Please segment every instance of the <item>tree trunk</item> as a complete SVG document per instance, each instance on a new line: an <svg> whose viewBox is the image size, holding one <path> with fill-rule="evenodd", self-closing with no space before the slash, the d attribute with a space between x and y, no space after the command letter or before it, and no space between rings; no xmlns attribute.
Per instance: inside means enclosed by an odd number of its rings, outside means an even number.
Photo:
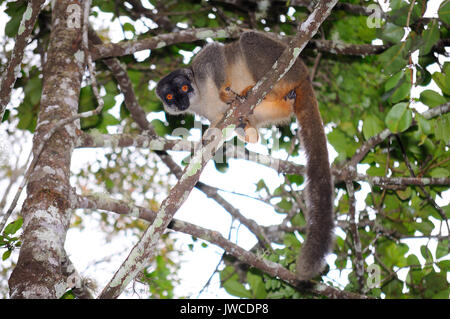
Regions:
<svg viewBox="0 0 450 319"><path fill-rule="evenodd" d="M67 285L60 266L64 256L64 244L71 216L70 189L69 177L71 157L79 127L79 121L75 121L58 130L48 141L41 154L27 186L27 196L21 213L24 219L24 229L18 262L9 280L10 294L11 298L59 298L66 291ZM45 134L56 121L74 116L77 112L81 81L84 68L84 52L82 48L82 7L79 1L60 0L53 2L52 28L46 63L43 72L43 88L39 116L33 142L33 151L35 156Z"/></svg>

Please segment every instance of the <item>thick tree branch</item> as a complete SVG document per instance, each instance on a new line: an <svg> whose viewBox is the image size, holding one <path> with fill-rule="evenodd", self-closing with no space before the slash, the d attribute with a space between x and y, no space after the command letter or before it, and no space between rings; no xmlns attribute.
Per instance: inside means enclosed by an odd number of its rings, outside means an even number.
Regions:
<svg viewBox="0 0 450 319"><path fill-rule="evenodd" d="M171 33L162 34L157 36L136 40L123 41L116 43L98 44L92 47L92 55L94 60L127 55L144 50L151 49L149 50L159 49L173 44L194 42L208 38L238 38L246 29L235 26L231 26L226 28L205 28L184 30ZM308 45L322 52L337 54L362 56L367 55L378 54L386 50L390 45L353 44L336 41L324 40L311 40ZM277 35L282 41L288 42L294 37L284 37Z"/></svg>
<svg viewBox="0 0 450 319"><path fill-rule="evenodd" d="M79 137L76 146L77 148L100 147L130 147L145 148L156 152L165 151L181 151L192 152L199 147L199 143L181 139L171 140L156 136L128 134L112 134L82 133ZM290 161L279 159L272 156L250 151L243 147L237 146L230 143L225 143L223 153L227 159L243 159L257 163L273 169L278 173L304 175L305 171L304 165L294 163ZM397 177L371 176L357 173L349 177L354 181L366 181L374 185L382 187L392 187L397 186L401 187L412 186L446 186L450 185L450 177L437 178L429 177ZM344 180L342 170L333 166L332 172L335 178L333 182L338 183Z"/></svg>
<svg viewBox="0 0 450 319"><path fill-rule="evenodd" d="M362 44L355 44L345 43L340 41L322 40L315 40L310 42L313 47L322 52L330 53L338 55L342 55L361 56L378 54L383 52L388 49L391 45L386 44L382 45Z"/></svg>
<svg viewBox="0 0 450 319"><path fill-rule="evenodd" d="M90 290L92 290L88 279L82 278L75 268L73 264L65 251L61 263L62 274L66 277L66 281L68 286L72 291L76 298L81 299L92 299L94 298Z"/></svg>
<svg viewBox="0 0 450 319"><path fill-rule="evenodd" d="M368 297L344 291L342 291L321 283L316 283L311 287L302 286L296 278L294 274L286 269L281 265L259 257L255 254L247 251L239 246L226 239L218 232L203 228L193 224L175 219L173 219L167 227L173 230L179 231L204 240L214 244L225 250L229 254L241 261L264 272L270 276L277 277L300 290L312 293L316 295L329 297L327 298L364 299ZM122 215L126 214L133 217L143 219L153 224L157 218L157 213L148 209L130 204L119 200L93 195L95 196L77 196L76 205L79 208L96 209L104 210L117 213Z"/></svg>
<svg viewBox="0 0 450 319"><path fill-rule="evenodd" d="M159 49L173 44L180 43L192 42L209 38L237 38L245 30L237 26L230 26L225 28L206 28L183 30L171 33L162 34L157 36L142 39L138 40L124 41L117 43L98 44L92 47L92 55L94 60L110 57L116 57L135 53L136 52L149 49Z"/></svg>

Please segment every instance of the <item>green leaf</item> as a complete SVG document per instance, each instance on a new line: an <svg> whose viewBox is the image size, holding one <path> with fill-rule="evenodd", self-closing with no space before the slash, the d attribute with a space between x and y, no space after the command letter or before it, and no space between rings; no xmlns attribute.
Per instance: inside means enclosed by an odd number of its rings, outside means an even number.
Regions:
<svg viewBox="0 0 450 319"><path fill-rule="evenodd" d="M105 181L105 186L109 191L113 189L115 185L113 181L111 179L107 178Z"/></svg>
<svg viewBox="0 0 450 319"><path fill-rule="evenodd" d="M245 288L243 284L238 281L239 277L234 268L230 266L226 266L220 273L220 278L222 285L229 294L239 297L244 298L251 298L252 296L251 292Z"/></svg>
<svg viewBox="0 0 450 319"><path fill-rule="evenodd" d="M156 133L160 136L165 136L167 133L168 135L167 128L164 123L160 120L158 119L154 119L156 120L152 120L151 123L154 128Z"/></svg>
<svg viewBox="0 0 450 319"><path fill-rule="evenodd" d="M379 62L383 68L383 71L388 74L392 74L397 72L403 69L407 65L408 61L404 55L404 51L406 47L406 43L402 42L391 47L378 56Z"/></svg>
<svg viewBox="0 0 450 319"><path fill-rule="evenodd" d="M420 101L426 105L430 107L435 107L440 105L446 103L446 98L441 95L437 92L433 90L426 90L421 92L420 97Z"/></svg>
<svg viewBox="0 0 450 319"><path fill-rule="evenodd" d="M8 110L5 110L3 118L2 118L1 122L4 122L8 120L10 114L10 110L6 109Z"/></svg>
<svg viewBox="0 0 450 319"><path fill-rule="evenodd" d="M411 187L408 187L403 190L397 190L396 193L401 200L406 200L410 198L412 194L412 192Z"/></svg>
<svg viewBox="0 0 450 319"><path fill-rule="evenodd" d="M450 114L444 114L432 121L433 125L434 133L437 139L444 141L445 145L450 143Z"/></svg>
<svg viewBox="0 0 450 319"><path fill-rule="evenodd" d="M300 243L296 237L293 233L286 233L283 240L283 244L287 247L292 247L296 249L300 248Z"/></svg>
<svg viewBox="0 0 450 319"><path fill-rule="evenodd" d="M260 180L256 183L256 191L260 191L262 189L267 187L264 180L262 179Z"/></svg>
<svg viewBox="0 0 450 319"><path fill-rule="evenodd" d="M394 279L390 281L385 285L381 287L382 291L391 298L399 297L402 296L403 282L397 279Z"/></svg>
<svg viewBox="0 0 450 319"><path fill-rule="evenodd" d="M420 248L421 254L423 258L425 258L427 263L432 263L433 261L433 257L429 249L424 245L423 244Z"/></svg>
<svg viewBox="0 0 450 319"><path fill-rule="evenodd" d="M449 246L448 239L444 239L439 241L436 250L436 259L439 259L449 254Z"/></svg>
<svg viewBox="0 0 450 319"><path fill-rule="evenodd" d="M229 279L225 281L222 285L225 290L230 294L241 298L252 298L252 293L244 287L244 285L237 281L238 276L236 275Z"/></svg>
<svg viewBox="0 0 450 319"><path fill-rule="evenodd" d="M219 161L214 160L214 163L216 170L222 173L226 173L228 171L229 165L228 163ZM217 156L217 153L216 154Z"/></svg>
<svg viewBox="0 0 450 319"><path fill-rule="evenodd" d="M450 271L450 260L442 260L444 261L440 261L437 263L439 267L442 271L446 272Z"/></svg>
<svg viewBox="0 0 450 319"><path fill-rule="evenodd" d="M450 25L450 0L444 0L446 1L442 2L439 8L438 13L439 18L445 23L445 24Z"/></svg>
<svg viewBox="0 0 450 319"><path fill-rule="evenodd" d="M287 179L292 183L298 185L299 185L303 184L304 180L304 177L302 175L292 174L286 174Z"/></svg>
<svg viewBox="0 0 450 319"><path fill-rule="evenodd" d="M410 14L410 5L404 1L400 1L398 7L390 12L389 13L390 18L389 20L399 26L406 26L406 23L409 15L410 18L409 25L411 25L420 18L421 14L421 12L420 8L417 4L417 1L415 4Z"/></svg>
<svg viewBox="0 0 450 319"><path fill-rule="evenodd" d="M37 76L30 78L24 88L24 91L27 96L29 96L30 100L33 105L39 103L40 101L41 94L42 90L42 80Z"/></svg>
<svg viewBox="0 0 450 319"><path fill-rule="evenodd" d="M8 250L4 252L2 256L2 260L4 261L10 257L12 250Z"/></svg>
<svg viewBox="0 0 450 319"><path fill-rule="evenodd" d="M391 90L396 87L399 81L404 77L404 73L402 72L397 72L397 73L390 77L386 82L384 86L384 88L386 92Z"/></svg>
<svg viewBox="0 0 450 319"><path fill-rule="evenodd" d="M335 149L339 154L339 160L344 159L353 155L357 148L357 144L355 143L353 139L349 138L347 134L346 134L341 130L337 128L330 132L327 136L329 142Z"/></svg>
<svg viewBox="0 0 450 319"><path fill-rule="evenodd" d="M407 257L407 266L416 266L420 265L420 262L417 256L412 254Z"/></svg>
<svg viewBox="0 0 450 319"><path fill-rule="evenodd" d="M410 78L405 75L399 82L395 88L390 92L390 96L388 99L389 102L393 104L397 103L406 98L410 95L411 87L411 85Z"/></svg>
<svg viewBox="0 0 450 319"><path fill-rule="evenodd" d="M94 110L98 105L91 86L86 86L80 89L80 93L78 109L78 113L83 113L89 111ZM84 130L97 127L101 123L102 119L102 114L96 115L85 118L80 118L81 129Z"/></svg>
<svg viewBox="0 0 450 319"><path fill-rule="evenodd" d="M385 262L389 265L394 265L399 267L403 267L407 265L407 261L404 255L408 252L409 248L406 244L400 244L398 245L394 244L390 244L390 245L386 247L386 251Z"/></svg>
<svg viewBox="0 0 450 319"><path fill-rule="evenodd" d="M421 132L427 135L431 133L431 126L430 122L421 115L420 114L416 114L415 118L418 124L419 128Z"/></svg>
<svg viewBox="0 0 450 319"><path fill-rule="evenodd" d="M425 297L430 298L437 293L444 290L447 290L448 286L448 283L446 279L446 274L441 273L437 273L433 271L427 275L422 279L424 279Z"/></svg>
<svg viewBox="0 0 450 319"><path fill-rule="evenodd" d="M303 214L296 214L291 220L291 222L293 226L304 227L306 225L306 221Z"/></svg>
<svg viewBox="0 0 450 319"><path fill-rule="evenodd" d="M450 174L449 170L441 167L436 167L438 168L434 168L430 173L430 176L437 178L444 178L449 176Z"/></svg>
<svg viewBox="0 0 450 319"><path fill-rule="evenodd" d="M449 74L445 74L438 72L436 72L432 74L432 78L436 83L445 95L446 95L450 96L450 76Z"/></svg>
<svg viewBox="0 0 450 319"><path fill-rule="evenodd" d="M424 55L428 54L431 50L434 44L438 41L440 36L439 32L438 23L437 19L434 19L427 25L427 29L423 32L422 37L423 44L420 47L420 55Z"/></svg>
<svg viewBox="0 0 450 319"><path fill-rule="evenodd" d="M267 292L265 288L265 285L261 276L256 274L251 273L253 272L248 272L247 275L247 282L249 283L252 294L252 298L262 299L266 298L267 294Z"/></svg>
<svg viewBox="0 0 450 319"><path fill-rule="evenodd" d="M116 102L115 100L115 96L111 94L106 94L106 95L102 97L104 104L103 111L105 111L115 106Z"/></svg>
<svg viewBox="0 0 450 319"><path fill-rule="evenodd" d="M399 133L404 131L408 129L412 122L412 112L408 108L408 103L399 103L394 105L385 118L385 122L390 131L394 133Z"/></svg>
<svg viewBox="0 0 450 319"><path fill-rule="evenodd" d="M367 140L381 132L384 128L384 123L376 116L372 114L369 114L364 120L362 129L364 137Z"/></svg>
<svg viewBox="0 0 450 319"><path fill-rule="evenodd" d="M76 298L72 290L70 290L66 292L59 298L62 299L76 299Z"/></svg>
<svg viewBox="0 0 450 319"><path fill-rule="evenodd" d="M125 118L129 117L130 113L124 102L122 102L120 106L120 115L121 119L125 119Z"/></svg>
<svg viewBox="0 0 450 319"><path fill-rule="evenodd" d="M133 25L134 24L132 24L128 22L127 22L123 25L124 31L130 31L134 33L135 33L135 29Z"/></svg>
<svg viewBox="0 0 450 319"><path fill-rule="evenodd" d="M279 208L286 212L290 211L292 207L292 202L289 201L285 198L284 197L281 201L276 204Z"/></svg>
<svg viewBox="0 0 450 319"><path fill-rule="evenodd" d="M16 221L12 222L5 227L3 234L8 235L12 235L16 233L22 226L23 222L23 218L21 217L19 217Z"/></svg>
<svg viewBox="0 0 450 319"><path fill-rule="evenodd" d="M416 223L416 227L418 231L425 235L430 235L431 233L434 229L434 224L430 221L427 219L419 223Z"/></svg>
<svg viewBox="0 0 450 319"><path fill-rule="evenodd" d="M27 7L25 3L26 2L15 1L17 2L10 2L7 4L7 8L5 11L11 18L8 22L5 27L5 33L7 36L12 38L16 36L19 27L24 13Z"/></svg>
<svg viewBox="0 0 450 319"><path fill-rule="evenodd" d="M393 43L399 43L403 37L404 35L404 28L388 22L385 25L380 31L379 34L380 39Z"/></svg>

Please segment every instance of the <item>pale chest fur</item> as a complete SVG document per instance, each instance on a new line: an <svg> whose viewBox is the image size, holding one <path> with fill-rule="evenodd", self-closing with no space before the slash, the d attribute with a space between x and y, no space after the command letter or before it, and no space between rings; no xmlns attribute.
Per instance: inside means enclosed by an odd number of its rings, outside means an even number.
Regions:
<svg viewBox="0 0 450 319"><path fill-rule="evenodd" d="M211 77L207 77L207 79L202 83L198 89L200 93L191 100L191 106L189 110L191 112L204 117L210 121L210 123L214 124L222 118L229 106L219 98L219 90ZM255 85L253 79L246 65L242 59L238 59L228 66L226 77L226 83L231 84L232 91L239 94L246 88L251 85Z"/></svg>

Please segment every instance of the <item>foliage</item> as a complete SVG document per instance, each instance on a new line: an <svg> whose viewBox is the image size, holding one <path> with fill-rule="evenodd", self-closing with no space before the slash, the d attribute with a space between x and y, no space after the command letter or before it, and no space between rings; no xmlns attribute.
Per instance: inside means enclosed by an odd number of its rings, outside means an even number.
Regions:
<svg viewBox="0 0 450 319"><path fill-rule="evenodd" d="M326 126L328 141L336 153L332 166L342 168L367 141L387 128L394 134L373 148L358 165L357 170L369 176L450 178L450 113L428 120L419 113L450 101L450 62L445 61L450 21L450 0L441 2L437 17L430 19L422 17L434 0L408 2L404 0L391 0L385 17L378 28L370 28L367 23L368 17L336 9L322 27L315 39L339 41L351 44L372 44L374 40L380 40L389 47L378 55L352 56L323 52L314 77L314 84L322 117ZM450 269L449 255L444 216L450 219L449 186L418 186L410 185L383 187L360 181L354 183L357 192L359 232L364 266L379 265L381 273L380 283L374 288L359 287L355 266L356 251L353 236L350 231L349 198L343 183L336 183L335 209L338 227L332 258L321 280L331 286L376 297L391 298L449 298L448 273ZM75 186L83 192L106 192L113 197L141 202L155 210L175 181L168 177L152 152L124 149L108 149L102 157L75 174ZM226 4L222 1L152 1L151 5L164 14L164 24L181 28L218 27L236 23L252 28L290 35L295 34L297 25L309 13L305 8L288 6L285 1L273 1L270 10L261 11L254 1L238 1L239 5ZM148 114L157 115L152 122L158 135L167 137L178 127L194 128L194 117L162 116L163 108L153 89L155 83L164 75L183 64L185 53L195 53L206 41L173 45L152 51L148 57L141 59L134 54L119 58L126 68L139 103ZM42 88L42 67L39 61L42 47L48 46L50 7L46 7L35 28L36 44L27 53L15 90L20 93L20 101L6 113L3 120L10 130L35 131ZM227 293L242 298L311 298L287 284L254 268L237 271L236 265L226 259L220 273L221 284ZM134 133L138 131L123 103L117 84L105 66L100 61L96 66L105 106L101 115L81 120L81 129L87 132L108 133L113 132ZM164 247L151 266L141 274L139 281L147 285L150 296L157 298L173 298L179 266L170 253L177 253L169 236L164 236ZM140 39L171 31L161 22L158 28L142 27L150 18L142 19L143 13L122 2L93 0L94 20L108 12L111 22L120 17L124 36L129 39ZM292 194L304 188L305 180L299 175L285 175L285 183L271 191L263 177L255 186L257 196L264 199L281 215L286 216L295 208L298 213L297 197ZM287 231L273 250L264 252L264 257L294 271L296 256L302 244L304 233ZM27 1L1 2L10 19L5 28L6 41L11 41L16 34ZM112 218L103 213L104 232L117 234L129 228L139 236L145 225L128 217ZM8 259L14 249L20 245L20 238L12 236L22 227L21 217L7 226L0 238L3 260ZM301 157L301 146L296 139L295 129L280 127L279 149L295 158ZM98 106L90 85L86 84L81 90L79 112L93 110ZM309 45L301 56L312 70L318 52ZM288 225L298 229L305 226L305 218L302 212L293 216ZM76 213L73 225L82 228L86 215ZM378 2L349 0L344 2L365 6ZM227 164L216 163L216 168L226 175ZM103 38L108 43L108 25L103 25ZM443 198L447 201L438 211L434 204ZM2 70L9 52L1 51ZM342 284L334 280L340 275L349 276ZM364 283L372 278L365 272ZM276 142L269 136L268 146ZM428 238L417 244L416 238ZM69 291L65 298L74 298ZM420 244L418 251L411 248Z"/></svg>

